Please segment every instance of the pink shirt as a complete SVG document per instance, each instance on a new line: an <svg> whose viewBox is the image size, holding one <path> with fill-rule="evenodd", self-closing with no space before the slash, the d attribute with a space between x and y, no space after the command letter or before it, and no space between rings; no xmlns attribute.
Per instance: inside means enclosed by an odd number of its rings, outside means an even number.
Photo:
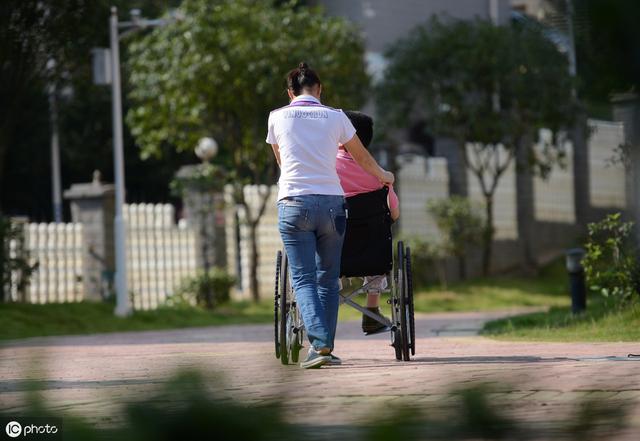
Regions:
<svg viewBox="0 0 640 441"><path fill-rule="evenodd" d="M341 148L338 151L336 159L336 167L340 183L344 191L346 197L348 197L377 190L383 186L377 178L371 175L359 166L347 151ZM399 200L391 184L389 187L389 208L394 209L398 207Z"/></svg>

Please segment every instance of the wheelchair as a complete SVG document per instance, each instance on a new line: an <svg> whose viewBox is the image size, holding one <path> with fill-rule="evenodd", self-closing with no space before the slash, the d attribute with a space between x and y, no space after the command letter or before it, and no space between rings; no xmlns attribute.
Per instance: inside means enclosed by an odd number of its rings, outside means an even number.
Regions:
<svg viewBox="0 0 640 441"><path fill-rule="evenodd" d="M363 284L349 292L343 288L340 293L340 304L346 304L384 325L390 334L390 340L397 360L409 361L415 353L415 323L410 248L404 246L403 241L397 241L394 261L393 244L391 230L392 221L387 202L388 187L379 190L346 198L347 208L347 223L341 261L341 277L350 279L363 279ZM291 284L286 253L282 250L277 252L276 261L274 304L274 332L275 354L282 364L298 363L300 349L304 346L305 334L304 325ZM353 300L356 295L366 293L371 284L377 282L375 278L364 283L366 276L382 276L386 278L388 289L382 293L389 292L391 296L387 301L391 308L391 321L383 316L370 311Z"/></svg>

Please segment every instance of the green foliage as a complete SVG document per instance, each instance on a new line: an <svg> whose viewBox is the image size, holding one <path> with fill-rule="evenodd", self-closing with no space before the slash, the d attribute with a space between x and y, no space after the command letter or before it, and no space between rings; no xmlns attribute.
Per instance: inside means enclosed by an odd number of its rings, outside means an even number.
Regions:
<svg viewBox="0 0 640 441"><path fill-rule="evenodd" d="M415 287L423 287L433 282L436 277L442 287L447 287L447 282L446 273L444 265L447 254L441 243L433 241L429 241L417 236L411 236L402 239L406 246L410 247L411 253L412 273L413 283ZM434 278L434 270L436 274Z"/></svg>
<svg viewBox="0 0 640 441"><path fill-rule="evenodd" d="M218 268L213 268L207 272L202 270L197 276L185 279L177 291L167 302L170 306L187 305L191 305L195 304L208 309L213 309L219 305L229 302L230 298L230 289L235 284L235 279L223 270Z"/></svg>
<svg viewBox="0 0 640 441"><path fill-rule="evenodd" d="M12 222L9 218L3 217L0 213L0 302L10 301L8 289L14 284L19 295L23 295L30 282L31 275L38 268L38 263L31 264L28 250L25 249L22 225ZM14 251L10 251L13 247Z"/></svg>
<svg viewBox="0 0 640 441"><path fill-rule="evenodd" d="M223 169L218 166L207 162L194 166L193 172L182 176L176 176L170 183L171 193L175 196L180 197L184 197L186 189L190 189L200 192L219 191L223 189L225 181L225 174Z"/></svg>
<svg viewBox="0 0 640 441"><path fill-rule="evenodd" d="M487 227L484 242L483 267L485 274L489 272L493 237L493 199L498 183L519 152L523 152L528 160L525 165L545 173L561 156L547 151L542 155L532 155L532 141L538 137L539 129L545 127L556 133L574 122L578 110L572 95L572 80L568 72L568 60L543 34L539 28L514 24L499 27L485 20L442 20L434 18L426 24L416 28L387 51L389 63L384 79L377 88L377 105L382 110L381 123L389 127L404 127L418 120L426 121L425 128L435 135L453 137L461 149L465 165L476 178L485 199Z"/></svg>
<svg viewBox="0 0 640 441"><path fill-rule="evenodd" d="M161 156L168 150L191 150L202 136L213 136L221 146L220 160L230 171L230 179L235 182L272 183L273 175L271 153L264 141L269 111L287 103L284 79L286 72L304 60L317 69L324 83L323 99L328 105L357 109L366 99L368 80L365 70L363 42L355 29L343 19L326 17L317 9L296 7L293 3L274 8L271 1L261 0L185 0L180 9L186 18L153 32L130 46L131 98L135 104L128 114L127 121L144 157Z"/></svg>
<svg viewBox="0 0 640 441"><path fill-rule="evenodd" d="M485 223L482 215L479 209L471 203L468 198L459 196L453 196L446 199L434 200L429 203L426 210L434 217L435 221L441 232L445 235L444 248L449 255L461 258L465 257L470 247L481 244L482 242L482 236L485 230Z"/></svg>
<svg viewBox="0 0 640 441"><path fill-rule="evenodd" d="M612 296L622 301L628 301L632 296L640 294L640 264L638 260L638 248L633 242L632 232L633 228L633 222L622 222L620 212L608 216L600 222L588 224L588 239L586 245L586 255L582 262L584 266L590 289L599 292L606 297Z"/></svg>
<svg viewBox="0 0 640 441"><path fill-rule="evenodd" d="M139 396L131 403L120 403L122 418L115 424L92 424L88 421L56 410L35 391L28 395L27 415L35 415L60 421L64 415L64 439L76 440L169 441L212 439L221 441L250 440L258 441L316 439L396 441L514 440L614 439L632 423L630 419L631 404L619 399L587 398L570 403L571 412L561 418L542 420L513 411L514 400L505 391L521 391L524 384L512 385L504 383L473 383L462 386L451 386L450 391L442 396L442 401L417 403L406 400L396 400L375 412L368 413L366 419L356 424L327 426L326 421L300 421L298 412L287 412L287 395L261 403L249 405L221 391L229 392L219 378L194 370L183 370L172 376L158 391L146 396ZM0 417L20 420L21 415L14 412L9 415L0 412ZM26 384L30 389L38 389L38 383Z"/></svg>
<svg viewBox="0 0 640 441"><path fill-rule="evenodd" d="M0 134L0 204L5 213L27 215L38 221L51 219L51 191L41 191L51 185L51 156L42 149L50 143L50 121L47 94L49 81L56 81L58 96L62 189L67 188L73 183L90 181L93 170L101 170L104 182L112 182L113 147L112 140L111 87L97 86L92 83L91 48L109 46L108 22L111 6L117 6L121 20L127 20L131 8L140 8L143 16L153 18L181 0L5 0L0 3ZM124 133L127 195L130 200L149 202L166 202L168 197L168 182L178 166L192 159L192 155L173 153L160 160L142 162L125 124ZM121 41L121 58L126 63L128 40ZM56 68L52 70L45 68L49 57L56 57ZM127 90L128 73L122 70L123 89ZM125 112L129 104L125 98L123 104Z"/></svg>
<svg viewBox="0 0 640 441"><path fill-rule="evenodd" d="M579 95L594 103L609 106L611 93L640 88L640 34L637 24L640 19L640 2L633 0L610 0L606 2L598 0L572 0L575 12L574 21L577 67L577 73L580 80ZM562 14L565 0L554 0Z"/></svg>
<svg viewBox="0 0 640 441"><path fill-rule="evenodd" d="M234 203L244 206L245 219L250 229L249 240L255 249L255 231L264 212L276 174L276 162L265 140L267 119L270 111L287 103L285 74L303 60L317 70L323 82L323 102L336 107L358 108L366 101L369 79L365 71L364 44L357 30L343 18L325 16L316 8L298 7L294 1L275 7L271 0L185 0L180 8L183 19L157 29L130 46L130 81L132 89L129 96L134 104L127 114L127 121L143 157L163 157L170 152L191 150L202 136L214 137L222 148L216 162L227 170L226 178L233 186ZM259 208L245 201L243 188L247 184L266 185L259 190ZM257 277L257 253L252 253L250 260L250 289L254 298L258 300Z"/></svg>
<svg viewBox="0 0 640 441"><path fill-rule="evenodd" d="M536 136L538 128L545 127L553 130L571 124L574 116L571 94L572 81L568 73L567 59L542 33L540 29L515 25L495 26L490 22L480 20L464 21L449 20L445 22L435 18L426 24L416 28L386 52L390 62L385 78L378 88L378 105L384 112L383 119L398 127L407 124L407 115L419 115L426 118L431 131L439 135L448 135L463 141L494 145L500 143L509 148L515 148L520 138L526 134ZM497 95L500 106L493 102Z"/></svg>

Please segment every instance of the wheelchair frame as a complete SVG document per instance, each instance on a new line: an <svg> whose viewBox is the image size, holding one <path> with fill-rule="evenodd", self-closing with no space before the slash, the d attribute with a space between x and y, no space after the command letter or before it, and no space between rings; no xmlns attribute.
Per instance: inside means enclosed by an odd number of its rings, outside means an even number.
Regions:
<svg viewBox="0 0 640 441"><path fill-rule="evenodd" d="M390 279L390 290L391 295L387 303L391 305L391 320L374 313L352 300L352 297L366 292L367 286L374 281L367 283L347 294L343 294L344 288L340 293L340 304L346 304L352 307L389 328L391 341L391 345L394 349L396 360L410 361L410 357L415 354L415 327L410 248L404 246L403 241L399 241L392 271L383 276ZM274 330L275 356L280 359L282 364L297 363L299 358L299 352L303 348L305 331L304 326L290 282L287 258L285 251L278 251L276 258L276 269L274 303Z"/></svg>

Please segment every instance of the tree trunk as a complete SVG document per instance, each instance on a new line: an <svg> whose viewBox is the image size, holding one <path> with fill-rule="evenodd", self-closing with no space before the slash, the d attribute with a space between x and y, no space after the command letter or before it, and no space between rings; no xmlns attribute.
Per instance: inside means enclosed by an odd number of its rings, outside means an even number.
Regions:
<svg viewBox="0 0 640 441"><path fill-rule="evenodd" d="M529 160L531 152L531 144L528 137L524 137L520 142L516 151L516 213L518 240L522 254L522 267L526 273L535 273L537 265L533 249L535 216L534 201L533 177Z"/></svg>
<svg viewBox="0 0 640 441"><path fill-rule="evenodd" d="M9 137L7 123L5 122L0 128L0 188L3 184L4 174L5 170L4 170L7 151L8 151ZM2 201L0 197L0 213L2 210Z"/></svg>
<svg viewBox="0 0 640 441"><path fill-rule="evenodd" d="M582 112L578 117L575 125L570 132L571 138L573 145L573 165L574 171L573 175L574 195L574 206L576 219L576 223L583 232L586 232L586 224L591 221L590 185L589 166L589 152L587 142L587 134L585 133L587 125L586 115Z"/></svg>
<svg viewBox="0 0 640 441"><path fill-rule="evenodd" d="M494 226L493 203L493 195L485 194L486 225L483 237L483 261L482 259L483 275L488 276L491 268L492 254L492 250L494 234Z"/></svg>
<svg viewBox="0 0 640 441"><path fill-rule="evenodd" d="M466 280L466 260L464 255L462 255L458 257L459 274L460 280Z"/></svg>
<svg viewBox="0 0 640 441"><path fill-rule="evenodd" d="M5 276L8 271L9 270L4 268L8 261L8 256L7 254L9 247L5 245L5 241L9 239L6 237L5 220L2 215L2 211L0 209L0 303L4 303L6 301L5 296Z"/></svg>
<svg viewBox="0 0 640 441"><path fill-rule="evenodd" d="M258 222L248 222L249 230L249 235L251 252L250 255L250 291L253 301L258 303L259 299L258 279L257 275L259 254L258 252L257 237L257 232Z"/></svg>
<svg viewBox="0 0 640 441"><path fill-rule="evenodd" d="M446 261L443 257L443 259L436 259L436 268L438 275L438 277L441 288L445 290L448 289L448 284L446 274Z"/></svg>

